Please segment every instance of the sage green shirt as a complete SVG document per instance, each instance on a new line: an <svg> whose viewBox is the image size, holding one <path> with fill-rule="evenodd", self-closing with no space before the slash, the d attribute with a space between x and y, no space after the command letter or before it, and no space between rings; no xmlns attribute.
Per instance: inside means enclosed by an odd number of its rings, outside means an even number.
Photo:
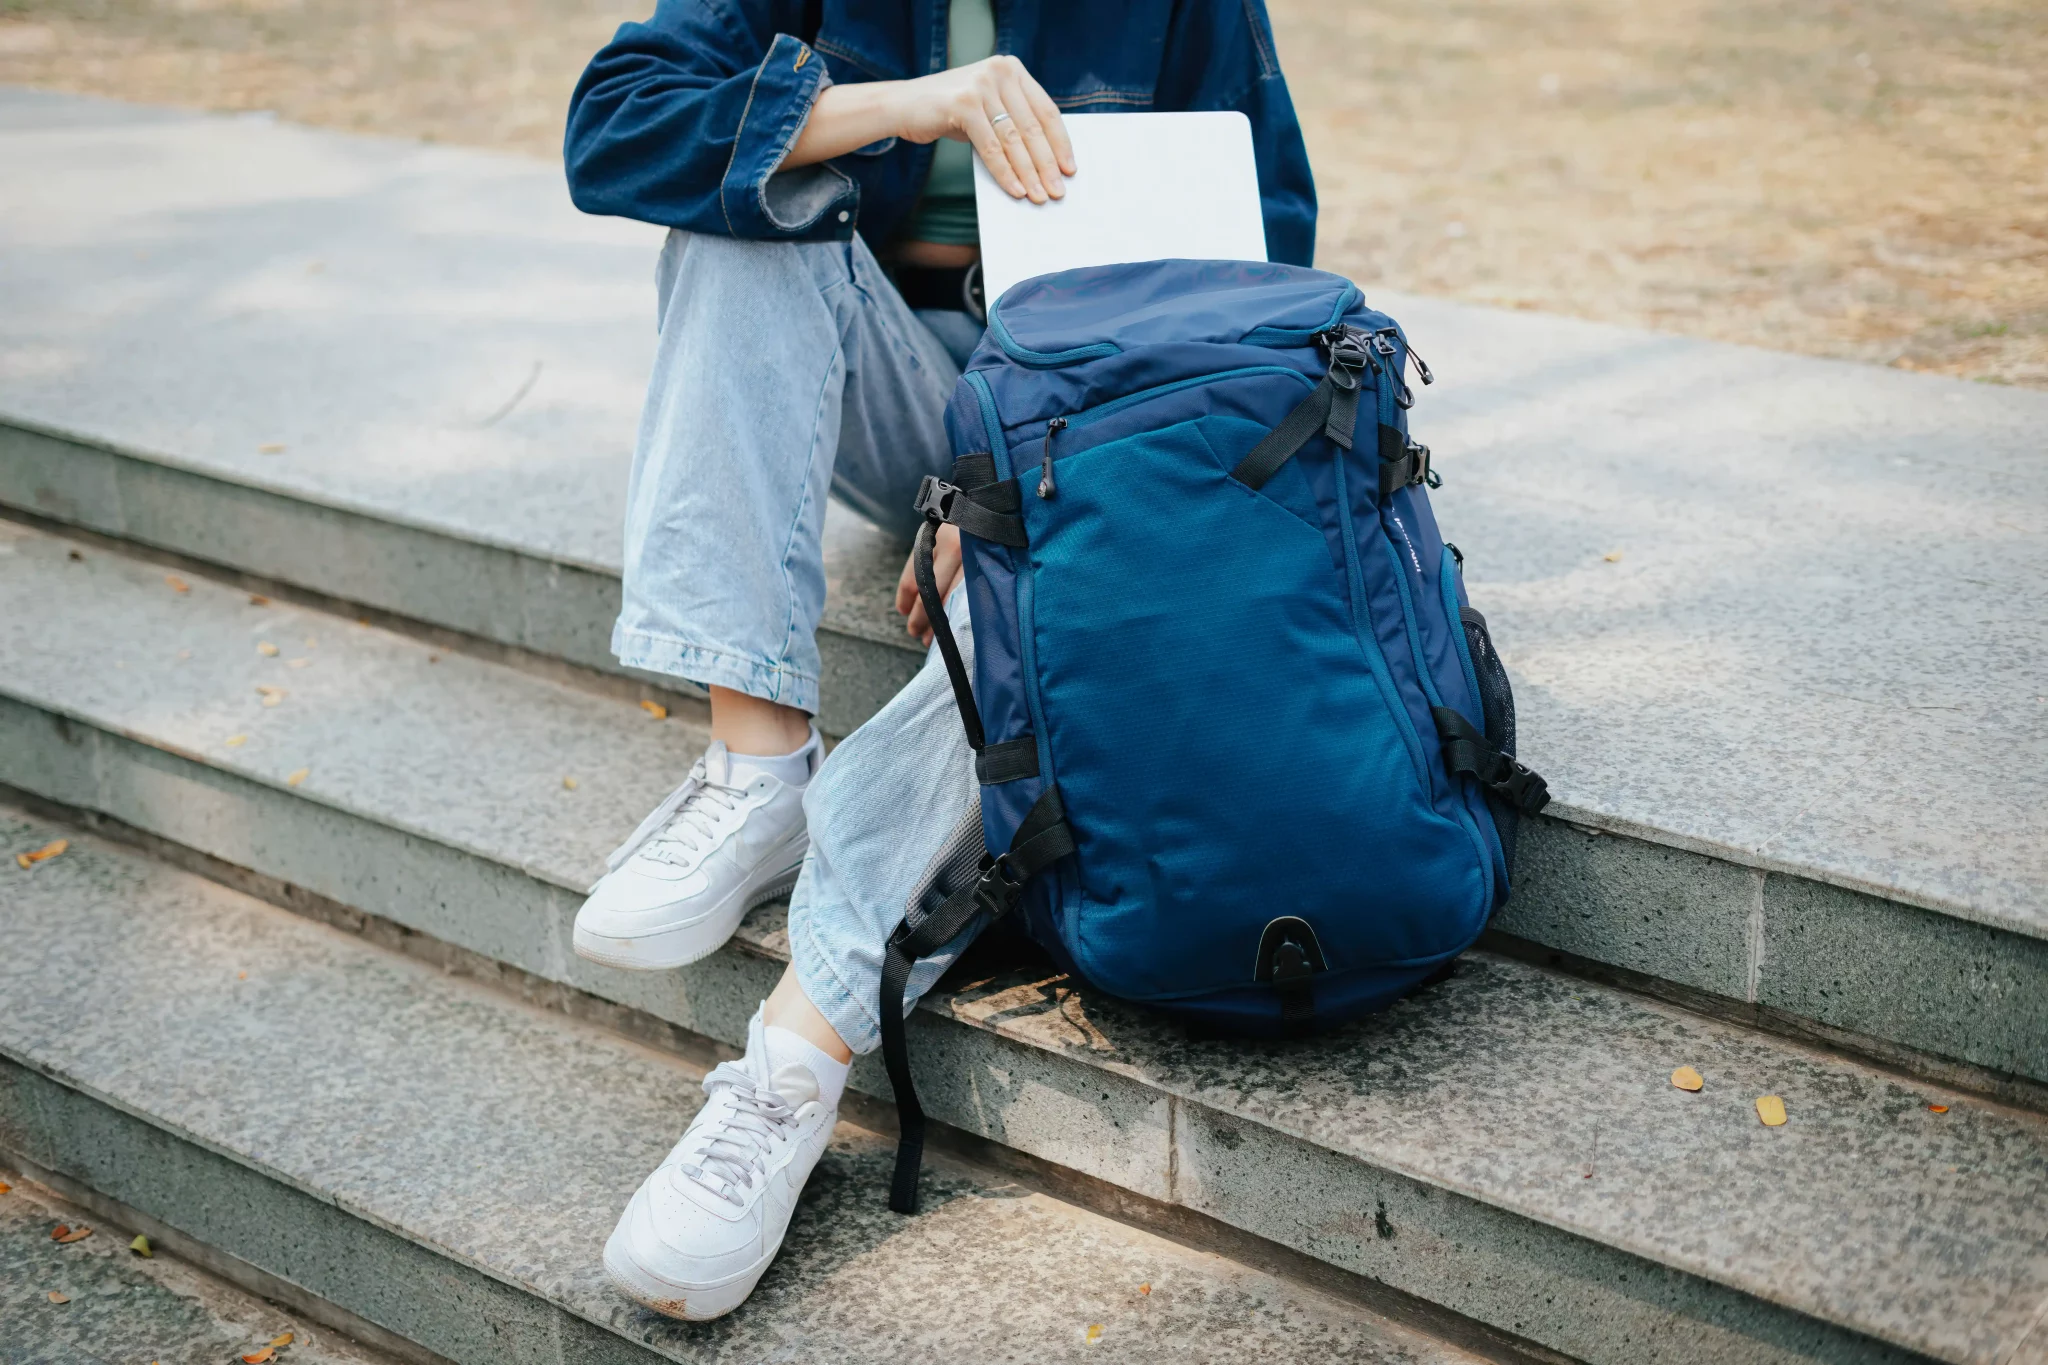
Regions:
<svg viewBox="0 0 2048 1365"><path fill-rule="evenodd" d="M973 167L974 150L968 143L944 137L935 143L933 160L923 194L903 234L906 239L949 244L978 244L978 226L975 203ZM950 0L948 23L948 66L955 69L994 56L996 35L990 0Z"/></svg>

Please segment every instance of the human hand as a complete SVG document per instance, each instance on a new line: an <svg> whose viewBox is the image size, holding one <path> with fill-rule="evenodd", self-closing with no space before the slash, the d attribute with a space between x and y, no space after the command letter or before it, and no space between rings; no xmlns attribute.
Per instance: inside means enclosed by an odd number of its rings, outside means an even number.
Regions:
<svg viewBox="0 0 2048 1365"><path fill-rule="evenodd" d="M945 136L970 143L1001 186L1014 197L1028 197L1034 204L1064 196L1064 178L1076 173L1072 147L1057 106L1016 56L998 55L976 63L897 83L892 97L897 101L897 135L911 142L929 143Z"/></svg>
<svg viewBox="0 0 2048 1365"><path fill-rule="evenodd" d="M962 578L964 570L957 527L946 523L937 529L933 554L933 570L941 601L949 597ZM928 618L917 587L913 566L913 560L907 560L899 580L894 608L906 618L907 630L928 648L934 639L932 625Z"/></svg>

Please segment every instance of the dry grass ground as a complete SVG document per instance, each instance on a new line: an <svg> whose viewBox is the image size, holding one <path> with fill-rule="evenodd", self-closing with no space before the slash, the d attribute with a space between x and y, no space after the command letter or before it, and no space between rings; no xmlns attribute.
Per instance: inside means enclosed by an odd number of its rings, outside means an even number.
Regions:
<svg viewBox="0 0 2048 1365"><path fill-rule="evenodd" d="M2039 0L1807 0L1452 0L1425 6L1378 0L1270 0L1322 191L1321 263L1370 283L1995 381L2048 387L2048 19ZM555 156L565 97L585 58L621 20L645 14L645 0L0 0L0 80L214 109L268 109L300 121Z"/></svg>

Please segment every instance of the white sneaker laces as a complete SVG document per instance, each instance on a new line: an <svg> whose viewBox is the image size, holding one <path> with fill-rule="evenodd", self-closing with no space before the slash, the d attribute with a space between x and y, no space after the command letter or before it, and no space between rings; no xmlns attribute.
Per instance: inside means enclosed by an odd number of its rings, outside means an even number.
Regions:
<svg viewBox="0 0 2048 1365"><path fill-rule="evenodd" d="M782 1096L730 1061L715 1068L702 1083L708 1097L701 1130L693 1126L695 1163L679 1165L681 1172L712 1193L736 1205L742 1202L739 1189L752 1189L756 1175L765 1175L765 1163L786 1130L796 1126L795 1111Z"/></svg>
<svg viewBox="0 0 2048 1365"><path fill-rule="evenodd" d="M707 759L700 757L685 782L672 793L607 860L607 872L615 871L638 852L651 859L686 869L718 846L720 814L736 810L748 795L747 788L712 779ZM729 760L719 763L721 774L729 773Z"/></svg>

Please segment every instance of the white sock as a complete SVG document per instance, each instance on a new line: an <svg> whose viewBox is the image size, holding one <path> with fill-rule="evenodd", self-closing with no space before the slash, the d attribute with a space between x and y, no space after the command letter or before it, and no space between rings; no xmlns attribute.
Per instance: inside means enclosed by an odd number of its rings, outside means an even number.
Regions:
<svg viewBox="0 0 2048 1365"><path fill-rule="evenodd" d="M820 1102L828 1109L835 1109L842 1097L850 1070L850 1062L839 1061L794 1031L775 1026L760 1025L759 1042L748 1049L751 1056L757 1045L764 1057L764 1071L772 1075L775 1069L792 1063L803 1066L811 1072L818 1085Z"/></svg>
<svg viewBox="0 0 2048 1365"><path fill-rule="evenodd" d="M755 774L765 774L789 786L799 788L806 786L822 758L822 738L814 723L805 744L789 754L766 756L731 753L730 760L736 784L741 786Z"/></svg>

